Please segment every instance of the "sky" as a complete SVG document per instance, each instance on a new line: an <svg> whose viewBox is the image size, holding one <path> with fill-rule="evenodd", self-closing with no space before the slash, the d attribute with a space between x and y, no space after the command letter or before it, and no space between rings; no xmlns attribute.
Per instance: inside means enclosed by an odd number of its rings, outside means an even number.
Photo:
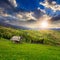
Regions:
<svg viewBox="0 0 60 60"><path fill-rule="evenodd" d="M48 23L48 27L51 28L60 28L60 0L0 0L0 23L8 24L16 26L20 26L21 28L21 26L31 28L41 28L41 24L43 21L47 21ZM44 22L43 24L45 24Z"/></svg>

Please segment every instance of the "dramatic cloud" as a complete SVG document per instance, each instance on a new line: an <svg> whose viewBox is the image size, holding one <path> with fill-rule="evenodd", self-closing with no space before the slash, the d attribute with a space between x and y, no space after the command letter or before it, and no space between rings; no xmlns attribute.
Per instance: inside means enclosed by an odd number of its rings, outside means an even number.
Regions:
<svg viewBox="0 0 60 60"><path fill-rule="evenodd" d="M41 10L39 10L37 9L33 11L20 11L22 10L18 11L14 11L16 10L14 9L6 3L2 4L4 5L0 5L1 6L3 7L0 7L0 15L5 17L9 17L9 15L12 19L13 17L13 16L19 20L16 21L20 20L18 21L28 21L31 20L29 21L34 20L35 21L39 19L37 18L39 18L45 13ZM11 0L11 1L12 1L13 0Z"/></svg>
<svg viewBox="0 0 60 60"><path fill-rule="evenodd" d="M56 21L60 20L60 15L59 15L55 17L50 18L52 19L50 20Z"/></svg>
<svg viewBox="0 0 60 60"><path fill-rule="evenodd" d="M40 28L41 26L41 22L44 21L48 21L49 23L49 27L60 27L60 23L59 25L60 21L60 6L57 2L57 0L3 0L1 1L0 2L0 23L3 22L7 24L9 24L17 26L21 26L33 28Z"/></svg>
<svg viewBox="0 0 60 60"><path fill-rule="evenodd" d="M45 2L43 3L39 3L45 6L46 8L50 8L54 11L60 10L60 5L57 4L56 1L52 0L45 0Z"/></svg>
<svg viewBox="0 0 60 60"><path fill-rule="evenodd" d="M15 15L20 19L23 20L27 21L25 20L30 20L31 19L36 20L36 19L33 15L34 13L33 12L29 12L23 13L19 12L21 13Z"/></svg>
<svg viewBox="0 0 60 60"><path fill-rule="evenodd" d="M17 6L16 0L8 0L14 7L18 7Z"/></svg>
<svg viewBox="0 0 60 60"><path fill-rule="evenodd" d="M15 11L11 6L6 3L2 4L0 4L0 16L9 17L13 18L14 17L21 21L26 21L31 19L35 20L37 19L33 16L31 15L34 15L34 12L27 12L21 11L23 12L19 11L15 12ZM13 20L13 19L12 18L12 20Z"/></svg>

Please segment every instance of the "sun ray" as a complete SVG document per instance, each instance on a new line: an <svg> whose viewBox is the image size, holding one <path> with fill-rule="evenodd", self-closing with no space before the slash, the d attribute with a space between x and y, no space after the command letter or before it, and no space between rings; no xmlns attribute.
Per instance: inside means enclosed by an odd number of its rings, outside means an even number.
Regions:
<svg viewBox="0 0 60 60"><path fill-rule="evenodd" d="M45 20L41 22L41 28L47 28L48 26L48 22L49 21Z"/></svg>

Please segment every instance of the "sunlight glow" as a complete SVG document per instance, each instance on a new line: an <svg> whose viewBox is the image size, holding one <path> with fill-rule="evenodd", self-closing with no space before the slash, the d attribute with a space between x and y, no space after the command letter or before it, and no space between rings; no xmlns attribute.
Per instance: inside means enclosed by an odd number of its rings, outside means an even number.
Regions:
<svg viewBox="0 0 60 60"><path fill-rule="evenodd" d="M48 21L46 20L44 21L42 21L41 24L41 28L47 28L48 26Z"/></svg>

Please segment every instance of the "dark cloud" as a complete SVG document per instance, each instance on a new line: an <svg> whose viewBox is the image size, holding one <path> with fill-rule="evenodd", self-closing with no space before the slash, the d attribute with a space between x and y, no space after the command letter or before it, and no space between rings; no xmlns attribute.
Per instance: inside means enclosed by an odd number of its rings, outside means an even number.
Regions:
<svg viewBox="0 0 60 60"><path fill-rule="evenodd" d="M25 27L28 26L28 27L32 27L33 24L33 27L39 27L37 25L39 25L42 20L46 20L46 17L47 17L48 20L51 17L51 21L55 22L54 21L59 21L60 20L60 10L59 10L59 5L58 8L55 10L55 8L53 9L52 8L55 7L52 5L52 1L57 1L57 0L45 0L46 1L48 2L48 4L46 4L48 6L47 8L46 6L44 6L42 7L42 6L39 5L38 2L43 2L44 3L43 1L44 1L44 0L36 0L36 1L35 0L16 0L16 3L14 3L15 0L13 1L11 0L9 1L9 0L0 0L0 22L6 23L4 24L17 25L17 26L25 26ZM15 6L17 4L17 6ZM38 9L38 7L40 8ZM41 8L43 8L42 10ZM46 15L46 16L43 16ZM50 7L48 8L48 7ZM12 3L13 3L13 4ZM44 7L44 8L43 7ZM54 10L55 10L55 11ZM47 16L48 15L48 16Z"/></svg>
<svg viewBox="0 0 60 60"><path fill-rule="evenodd" d="M45 13L40 10L37 9L34 11L34 15L38 20L41 16L45 15L43 14Z"/></svg>
<svg viewBox="0 0 60 60"><path fill-rule="evenodd" d="M60 15L56 16L51 18L52 21L56 21L60 20Z"/></svg>
<svg viewBox="0 0 60 60"><path fill-rule="evenodd" d="M0 0L0 11L1 9L3 13L11 14L14 13L15 9L8 0Z"/></svg>
<svg viewBox="0 0 60 60"><path fill-rule="evenodd" d="M8 5L13 8L13 5L8 1L10 0L0 0L0 4L4 5L5 3L8 4L7 7Z"/></svg>
<svg viewBox="0 0 60 60"><path fill-rule="evenodd" d="M57 2L57 0L47 0L49 4L52 4L53 1Z"/></svg>

